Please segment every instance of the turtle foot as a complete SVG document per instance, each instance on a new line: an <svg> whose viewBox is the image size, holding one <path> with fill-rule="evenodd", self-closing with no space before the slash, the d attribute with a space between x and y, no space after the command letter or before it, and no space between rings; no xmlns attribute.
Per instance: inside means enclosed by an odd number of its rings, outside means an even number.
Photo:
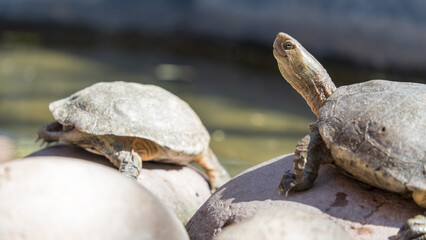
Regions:
<svg viewBox="0 0 426 240"><path fill-rule="evenodd" d="M213 151L209 148L208 148L203 154L193 159L193 161L203 168L205 170L211 190L212 194L214 192L224 184L230 180L230 177L228 173L222 165L221 165Z"/></svg>
<svg viewBox="0 0 426 240"><path fill-rule="evenodd" d="M209 181L212 193L215 192L219 188L230 180L230 178L229 174L225 171L226 172L222 172L217 176L210 178Z"/></svg>
<svg viewBox="0 0 426 240"><path fill-rule="evenodd" d="M40 146L40 148L44 147L48 147L55 142L57 141L47 141L39 136L38 136L34 143L38 143L40 142L39 148Z"/></svg>
<svg viewBox="0 0 426 240"><path fill-rule="evenodd" d="M124 164L120 167L119 171L123 173L125 175L134 180L138 180L137 179L140 173L140 171L137 167L130 164Z"/></svg>
<svg viewBox="0 0 426 240"><path fill-rule="evenodd" d="M284 194L286 197L291 190L293 188L296 186L296 178L295 174L288 172L286 172L283 176L280 183L278 193L280 196L284 191Z"/></svg>
<svg viewBox="0 0 426 240"><path fill-rule="evenodd" d="M62 130L63 128L61 124L55 121L47 125L46 125L38 130L37 135L38 135L36 140L35 143L41 141L41 143L40 147L51 144L51 143L60 141L60 139L63 134Z"/></svg>
<svg viewBox="0 0 426 240"><path fill-rule="evenodd" d="M139 154L136 153L132 150L124 150L120 149L120 146L115 146L116 155L112 155L113 162L118 162L120 163L119 170L120 172L134 180L138 180L137 179L142 169L142 160Z"/></svg>
<svg viewBox="0 0 426 240"><path fill-rule="evenodd" d="M417 215L417 216L408 220L400 229L397 235L396 236L396 240L407 240L411 239L422 240L426 240L426 217L423 215Z"/></svg>
<svg viewBox="0 0 426 240"><path fill-rule="evenodd" d="M138 175L130 173L124 172L123 173L124 175L134 180L137 180L138 176Z"/></svg>

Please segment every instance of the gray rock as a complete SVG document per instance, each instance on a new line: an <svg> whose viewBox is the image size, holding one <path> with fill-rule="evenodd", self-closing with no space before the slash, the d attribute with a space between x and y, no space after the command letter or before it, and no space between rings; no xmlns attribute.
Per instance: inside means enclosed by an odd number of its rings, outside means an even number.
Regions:
<svg viewBox="0 0 426 240"><path fill-rule="evenodd" d="M174 212L181 222L185 225L199 208L211 194L207 180L192 166L183 166L153 162L143 162L143 168L139 176L137 181L149 190L157 197L173 212ZM25 158L40 156L61 156L79 160L87 160L108 166L116 169L105 157L88 152L79 147L64 144L52 146L33 153Z"/></svg>
<svg viewBox="0 0 426 240"><path fill-rule="evenodd" d="M57 239L68 240L81 239L106 240L121 239L125 240L138 239L152 240L157 239L189 239L180 221L155 197L143 187L119 173L101 165L75 159L55 156L56 157L36 157L0 164L0 239L5 240L17 239L46 240Z"/></svg>
<svg viewBox="0 0 426 240"><path fill-rule="evenodd" d="M12 141L8 138L4 136L0 136L0 163L8 161L12 159L14 154L14 147Z"/></svg>
<svg viewBox="0 0 426 240"><path fill-rule="evenodd" d="M280 240L284 239L289 240L298 240L302 239L307 240L347 240L351 239L348 234L343 229L333 222L321 215L293 209L272 208L267 210L261 211L250 218L244 221L237 223L225 228L214 240L255 240L259 239L276 240Z"/></svg>
<svg viewBox="0 0 426 240"><path fill-rule="evenodd" d="M313 187L305 192L290 193L288 197L277 195L280 180L284 172L293 169L293 153L273 159L256 166L244 172L226 184L210 197L189 222L186 227L191 239L209 239L221 232L223 228L233 223L240 222L252 216L258 211L272 208L297 209L312 213L322 214L342 227L355 239L386 239L396 234L400 226L415 214L424 213L411 199L406 199L396 194L377 189L345 176L329 165L322 166L317 179Z"/></svg>

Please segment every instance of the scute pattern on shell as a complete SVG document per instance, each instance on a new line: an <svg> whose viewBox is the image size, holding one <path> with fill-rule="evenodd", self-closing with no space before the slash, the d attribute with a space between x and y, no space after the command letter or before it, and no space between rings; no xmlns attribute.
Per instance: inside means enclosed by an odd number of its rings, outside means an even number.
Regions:
<svg viewBox="0 0 426 240"><path fill-rule="evenodd" d="M67 98L50 103L49 107L55 119L63 125L73 125L81 131L96 135L107 135L128 136L145 138L155 142L161 146L190 155L198 155L208 148L210 136L197 115L186 102L162 88L152 85L145 85L137 83L121 82L101 82L93 85L73 94Z"/></svg>
<svg viewBox="0 0 426 240"><path fill-rule="evenodd" d="M320 134L329 148L338 166L363 181L380 188L402 193L418 190L426 191L426 140L425 136L426 130L426 85L422 84L394 82L382 80L374 80L363 83L341 87L328 98L324 106L320 109L319 122Z"/></svg>

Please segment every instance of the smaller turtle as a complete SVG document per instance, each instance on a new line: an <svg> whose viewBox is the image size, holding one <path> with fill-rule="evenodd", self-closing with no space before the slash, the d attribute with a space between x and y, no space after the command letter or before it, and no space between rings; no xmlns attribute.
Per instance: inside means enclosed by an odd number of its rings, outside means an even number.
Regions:
<svg viewBox="0 0 426 240"><path fill-rule="evenodd" d="M295 174L291 173L286 173L281 180L280 191L301 191L311 188L317 176L321 164L332 163L346 174L373 186L389 191L412 197L419 206L426 209L426 139L424 135L426 131L426 84L406 83L383 80L373 80L362 83L336 88L326 71L316 59L304 49L300 43L290 36L284 33L279 33L273 45L273 53L277 61L281 74L305 99L315 115L318 117L318 121L310 125L311 133L303 138L297 145L295 152L294 163ZM420 215L408 221L400 231L397 239L426 239L426 218Z"/></svg>
<svg viewBox="0 0 426 240"><path fill-rule="evenodd" d="M210 136L199 118L187 103L169 92L157 86L125 82L101 82L88 87L71 95L67 98L53 102L48 106L56 121L38 130L38 137L48 143L60 141L80 146L89 151L106 156L120 171L132 178L136 179L140 173L142 166L142 161L156 161L184 165L193 161L201 166L206 172L211 187L214 191L229 179L229 175L219 162L209 147Z"/></svg>

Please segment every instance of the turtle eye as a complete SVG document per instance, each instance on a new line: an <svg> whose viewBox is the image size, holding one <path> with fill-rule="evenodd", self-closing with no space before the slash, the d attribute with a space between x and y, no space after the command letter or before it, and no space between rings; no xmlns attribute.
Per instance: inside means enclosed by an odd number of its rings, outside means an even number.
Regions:
<svg viewBox="0 0 426 240"><path fill-rule="evenodd" d="M283 43L282 46L284 50L287 50L294 49L294 45L291 41L287 41Z"/></svg>

